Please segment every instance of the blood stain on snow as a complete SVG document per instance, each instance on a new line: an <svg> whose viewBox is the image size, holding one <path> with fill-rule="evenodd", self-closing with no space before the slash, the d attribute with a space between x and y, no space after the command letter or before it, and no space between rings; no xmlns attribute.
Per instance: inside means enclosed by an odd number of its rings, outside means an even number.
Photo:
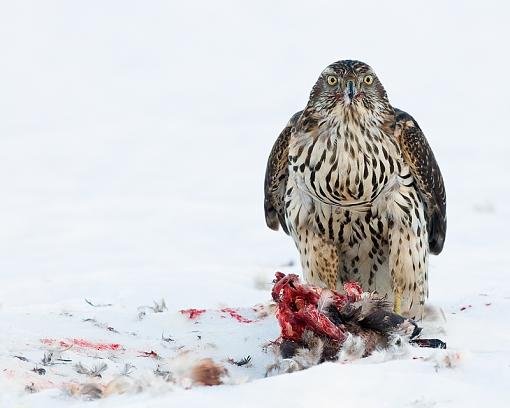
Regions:
<svg viewBox="0 0 510 408"><path fill-rule="evenodd" d="M16 376L16 371L11 369L3 369L3 371L8 379L14 379Z"/></svg>
<svg viewBox="0 0 510 408"><path fill-rule="evenodd" d="M229 308L224 308L220 310L221 312L226 313L236 320L241 323L252 323L256 321L246 318L238 313L235 309Z"/></svg>
<svg viewBox="0 0 510 408"><path fill-rule="evenodd" d="M84 339L72 338L74 339L61 340L57 343L62 347L68 347L75 346L83 348L93 349L98 350L109 350L114 351L121 350L122 346L117 343L94 343ZM53 339L40 339L41 343L48 345L54 345L57 341Z"/></svg>
<svg viewBox="0 0 510 408"><path fill-rule="evenodd" d="M191 308L193 309L186 309L180 310L180 313L184 315L187 315L189 319L193 319L197 318L201 315L207 311L204 309L197 309Z"/></svg>

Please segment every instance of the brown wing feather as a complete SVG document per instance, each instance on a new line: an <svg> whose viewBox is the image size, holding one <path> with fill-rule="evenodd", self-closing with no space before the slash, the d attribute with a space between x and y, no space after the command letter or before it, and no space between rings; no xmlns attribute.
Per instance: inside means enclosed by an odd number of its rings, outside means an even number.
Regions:
<svg viewBox="0 0 510 408"><path fill-rule="evenodd" d="M285 209L284 198L288 176L288 158L289 144L292 128L302 112L299 112L294 115L286 126L282 131L274 144L268 159L266 170L264 188L264 204L266 223L268 227L274 230L278 230L280 224L287 234L289 233L285 221Z"/></svg>
<svg viewBox="0 0 510 408"><path fill-rule="evenodd" d="M422 131L415 120L408 114L398 109L395 109L396 119L396 135L402 149L405 161L408 163L420 194L425 204L428 235L429 235L429 249L432 254L439 254L442 250L445 238L447 225L446 208L446 194L443 179L439 167L432 151Z"/></svg>

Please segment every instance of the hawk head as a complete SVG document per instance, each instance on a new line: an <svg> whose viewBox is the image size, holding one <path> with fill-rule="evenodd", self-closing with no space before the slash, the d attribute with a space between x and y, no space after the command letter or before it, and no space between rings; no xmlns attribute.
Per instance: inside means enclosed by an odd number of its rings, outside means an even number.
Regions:
<svg viewBox="0 0 510 408"><path fill-rule="evenodd" d="M384 88L371 67L363 62L351 60L342 60L329 65L321 74L311 92L308 107L318 112L323 116L335 115L340 117L340 119L351 118L379 119L392 110Z"/></svg>

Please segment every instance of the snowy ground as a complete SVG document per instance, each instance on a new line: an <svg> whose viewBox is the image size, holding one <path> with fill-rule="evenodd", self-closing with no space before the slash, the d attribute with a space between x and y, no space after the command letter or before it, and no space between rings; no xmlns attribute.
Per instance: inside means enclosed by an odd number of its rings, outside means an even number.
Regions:
<svg viewBox="0 0 510 408"><path fill-rule="evenodd" d="M362 3L290 2L142 2L124 1L53 2L21 1L0 3L0 112L0 278L0 407L116 406L121 407L212 406L324 406L329 403L381 407L509 407L510 359L509 206L508 156L510 152L508 56L508 7L506 2L389 2L367 1ZM262 188L266 157L276 136L291 114L303 107L319 72L330 62L353 57L371 63L385 85L393 104L413 114L425 131L443 171L448 193L448 233L444 254L431 260L431 303L444 310L449 351L410 350L409 354L387 361L383 355L347 364L324 364L299 373L261 378L272 358L260 346L278 335L273 317L260 318L250 307L269 300L269 283L276 269L298 272L296 251L287 236L267 230L263 219ZM108 364L102 380L114 379L130 361L134 379L170 364L182 346L226 365L235 384L186 390L161 383L139 394L115 396L89 403L63 393L60 384L87 377L72 370L79 361L90 368L102 360ZM54 365L43 366L41 360L46 352L75 343ZM140 307L164 298L168 309L139 318ZM184 308L207 308L208 312L192 322L178 311ZM105 345L120 344L114 351L81 347L74 339ZM255 323L241 323L220 309L232 307ZM249 367L236 367L226 360L252 356ZM83 299L113 305L94 309ZM450 368L444 359L451 356L460 359ZM29 395L24 388L33 382L37 392ZM154 350L162 360L142 354ZM33 368L46 368L41 377Z"/></svg>

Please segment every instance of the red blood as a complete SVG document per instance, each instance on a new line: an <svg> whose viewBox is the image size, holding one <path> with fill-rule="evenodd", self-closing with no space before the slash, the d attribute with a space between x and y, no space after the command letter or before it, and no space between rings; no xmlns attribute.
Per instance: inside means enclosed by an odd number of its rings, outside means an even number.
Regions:
<svg viewBox="0 0 510 408"><path fill-rule="evenodd" d="M232 318L233 318L237 320L238 322L243 323L252 323L255 321L246 318L239 314L235 309L229 308L224 308L219 311L229 314Z"/></svg>
<svg viewBox="0 0 510 408"><path fill-rule="evenodd" d="M328 294L330 297L332 304L339 310L340 310L351 300L348 296L341 294L336 291L327 289L322 289L322 294Z"/></svg>
<svg viewBox="0 0 510 408"><path fill-rule="evenodd" d="M278 320L281 328L281 337L285 339L292 340L296 341L301 339L301 337L305 329L305 322L301 320L296 317L295 312L285 303L280 303L278 307L276 314Z"/></svg>
<svg viewBox="0 0 510 408"><path fill-rule="evenodd" d="M326 316L320 312L315 305L308 304L301 310L296 313L296 317L304 322L305 327L313 331L317 334L325 335L336 341L344 341L345 336L341 329L337 326Z"/></svg>
<svg viewBox="0 0 510 408"><path fill-rule="evenodd" d="M311 285L301 284L298 276L293 274L286 275L277 271L275 278L272 296L277 304L276 316L280 325L282 338L296 341L301 339L303 332L307 329L317 334L326 336L335 341L344 342L345 335L340 326L336 325L323 313L317 307L322 294L330 300L332 306L340 310L348 303L358 301L363 293L361 287L356 282L350 282L344 285L346 296L332 290L319 288Z"/></svg>
<svg viewBox="0 0 510 408"><path fill-rule="evenodd" d="M65 348L73 346L84 348L99 350L110 350L114 351L122 349L122 345L115 343L93 343L87 340L74 338L73 339L61 340L57 343L62 347L66 347ZM40 339L41 343L48 345L54 344L57 340L49 339Z"/></svg>
<svg viewBox="0 0 510 408"><path fill-rule="evenodd" d="M121 345L116 343L104 344L106 343L93 343L83 339L71 339L71 344L84 348L89 348L99 350L119 350L121 347ZM64 343L61 340L60 344Z"/></svg>
<svg viewBox="0 0 510 408"><path fill-rule="evenodd" d="M286 276L284 273L277 271L275 274L275 280L274 278L273 283L276 283L282 279Z"/></svg>
<svg viewBox="0 0 510 408"><path fill-rule="evenodd" d="M278 301L283 296L282 291L283 289L287 289L292 286L293 282L299 282L299 277L294 274L290 274L286 276L281 272L276 272L275 276L275 280L273 280L274 285L272 291L272 296L273 300Z"/></svg>
<svg viewBox="0 0 510 408"><path fill-rule="evenodd" d="M184 315L188 315L188 318L191 319L195 319L207 311L204 309L182 309L184 310L180 310L180 313Z"/></svg>
<svg viewBox="0 0 510 408"><path fill-rule="evenodd" d="M349 299L349 301L354 302L361 300L361 297L363 293L363 291L360 285L356 282L346 282L343 286L344 290L346 294Z"/></svg>

